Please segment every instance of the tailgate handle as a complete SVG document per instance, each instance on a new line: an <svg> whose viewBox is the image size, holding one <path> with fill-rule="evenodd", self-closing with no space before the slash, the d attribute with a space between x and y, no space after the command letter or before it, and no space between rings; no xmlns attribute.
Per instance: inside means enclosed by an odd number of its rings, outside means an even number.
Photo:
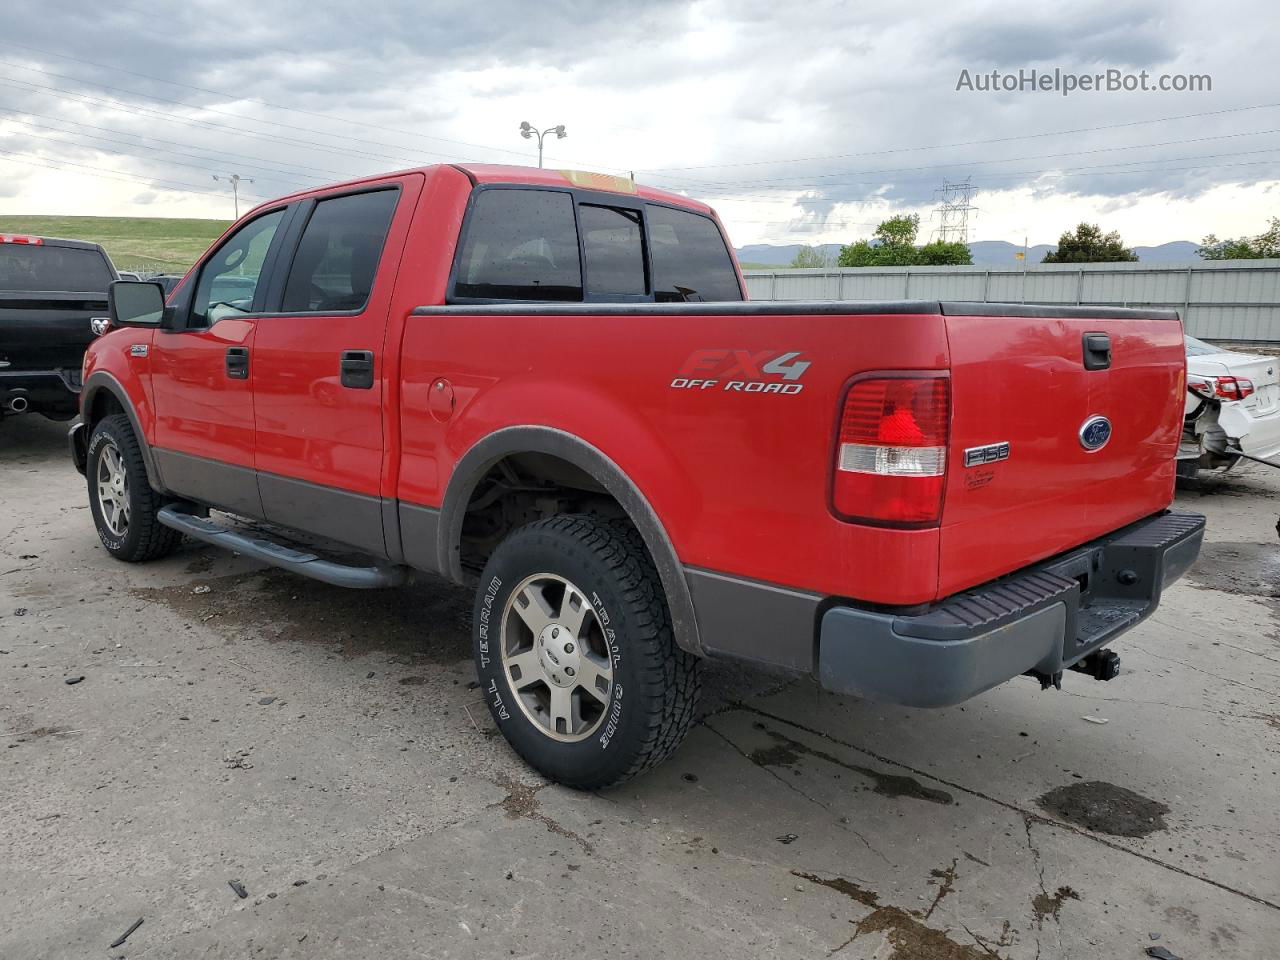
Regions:
<svg viewBox="0 0 1280 960"><path fill-rule="evenodd" d="M340 382L345 387L357 389L371 389L374 384L374 356L372 351L354 350L348 350L341 353L340 368Z"/></svg>
<svg viewBox="0 0 1280 960"><path fill-rule="evenodd" d="M1086 370L1099 370L1108 369L1111 364L1111 346L1109 334L1102 332L1094 332L1083 334L1083 362Z"/></svg>

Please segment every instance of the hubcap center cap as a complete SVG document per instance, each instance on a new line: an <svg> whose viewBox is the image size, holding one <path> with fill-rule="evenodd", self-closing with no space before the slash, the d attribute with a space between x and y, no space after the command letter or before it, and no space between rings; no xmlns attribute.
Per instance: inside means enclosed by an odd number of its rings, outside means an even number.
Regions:
<svg viewBox="0 0 1280 960"><path fill-rule="evenodd" d="M559 687L572 687L578 682L577 678L580 671L580 656L577 642L566 628L554 622L545 627L539 634L536 643L539 661L548 682Z"/></svg>

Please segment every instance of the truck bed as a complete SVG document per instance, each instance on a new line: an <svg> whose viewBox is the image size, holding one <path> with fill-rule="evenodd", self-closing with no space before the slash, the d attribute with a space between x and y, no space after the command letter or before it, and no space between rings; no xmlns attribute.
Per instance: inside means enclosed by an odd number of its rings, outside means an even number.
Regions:
<svg viewBox="0 0 1280 960"><path fill-rule="evenodd" d="M599 447L634 479L666 524L685 567L889 607L926 604L1074 547L1167 507L1172 495L1183 360L1180 322L1173 311L908 301L821 302L426 306L415 310L406 329L403 350L402 461L398 493L408 501L438 506L456 453L506 424L529 423L558 427ZM833 444L843 395L855 374L902 370L940 372L950 380L951 398L945 496L940 523L913 529L844 522L830 510ZM413 401L436 378L449 380L457 394L457 412L442 433L428 408ZM1114 359L1108 369L1084 370L1081 338L1088 332L1109 335ZM1092 453L1081 446L1079 429L1094 414L1110 417L1115 433L1104 449ZM811 364L796 381L761 372L769 357ZM966 449L1007 444L1002 461L965 467Z"/></svg>

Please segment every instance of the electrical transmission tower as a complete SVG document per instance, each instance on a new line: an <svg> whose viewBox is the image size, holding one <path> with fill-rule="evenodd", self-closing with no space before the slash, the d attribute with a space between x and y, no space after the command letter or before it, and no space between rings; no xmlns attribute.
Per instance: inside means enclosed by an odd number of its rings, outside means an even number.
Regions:
<svg viewBox="0 0 1280 960"><path fill-rule="evenodd" d="M935 199L939 205L933 211L939 222L932 237L937 241L969 243L969 215L979 209L972 204L974 189L970 176L961 181L944 180L942 187L935 191Z"/></svg>

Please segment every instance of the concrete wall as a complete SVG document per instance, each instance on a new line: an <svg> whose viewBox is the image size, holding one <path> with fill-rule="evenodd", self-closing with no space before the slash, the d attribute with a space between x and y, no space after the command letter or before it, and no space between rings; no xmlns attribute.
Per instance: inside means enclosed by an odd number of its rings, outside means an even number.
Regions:
<svg viewBox="0 0 1280 960"><path fill-rule="evenodd" d="M1034 264L1026 268L948 267L890 267L807 270L745 271L751 300L836 300L927 299L1077 305L1104 305L1171 308L1181 311L1188 334L1212 340L1240 342L1280 342L1280 260L1239 260L1172 265L1133 263L1081 264Z"/></svg>

